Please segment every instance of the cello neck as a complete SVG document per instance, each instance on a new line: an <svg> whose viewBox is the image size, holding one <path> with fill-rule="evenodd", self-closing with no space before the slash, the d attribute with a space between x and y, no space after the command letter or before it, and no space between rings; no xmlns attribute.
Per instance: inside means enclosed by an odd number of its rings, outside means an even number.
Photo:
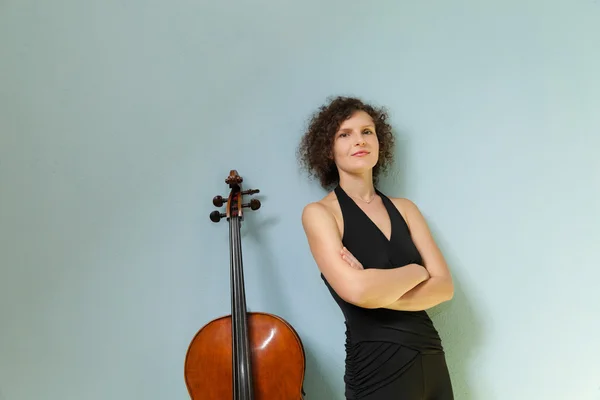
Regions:
<svg viewBox="0 0 600 400"><path fill-rule="evenodd" d="M241 225L244 215L243 208L249 208L256 211L261 205L259 200L253 198L249 203L243 204L243 196L258 193L257 189L242 191L241 185L244 180L235 170L231 170L226 182L231 189L227 202L227 210L225 214L216 211L211 214L211 221L218 222L222 216L226 216L229 223L229 228L231 276L232 351L232 358L233 400L254 400L252 376L251 353L249 342L243 263L241 239ZM216 196L212 201L216 206L224 204L222 196Z"/></svg>
<svg viewBox="0 0 600 400"><path fill-rule="evenodd" d="M231 280L231 310L232 318L233 386L234 400L253 400L252 368L251 368L246 305L241 238L241 217L235 216L229 219L230 233Z"/></svg>

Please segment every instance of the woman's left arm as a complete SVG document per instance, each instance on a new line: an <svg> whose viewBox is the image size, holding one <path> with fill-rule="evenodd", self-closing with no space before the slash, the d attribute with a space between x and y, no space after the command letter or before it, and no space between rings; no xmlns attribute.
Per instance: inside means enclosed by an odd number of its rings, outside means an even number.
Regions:
<svg viewBox="0 0 600 400"><path fill-rule="evenodd" d="M413 311L425 310L452 299L454 293L453 280L445 259L433 238L424 217L416 205L408 199L399 198L391 200L405 217L413 240L423 260L424 266L429 272L430 278L413 288L393 303L382 308L398 310Z"/></svg>

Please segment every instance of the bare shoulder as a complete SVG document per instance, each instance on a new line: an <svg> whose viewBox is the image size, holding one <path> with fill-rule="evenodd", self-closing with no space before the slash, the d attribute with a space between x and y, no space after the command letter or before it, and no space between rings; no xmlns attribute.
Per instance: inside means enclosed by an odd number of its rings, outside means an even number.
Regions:
<svg viewBox="0 0 600 400"><path fill-rule="evenodd" d="M306 226L324 218L329 219L333 217L327 207L320 201L316 201L307 204L304 208L302 212L302 222L306 229Z"/></svg>
<svg viewBox="0 0 600 400"><path fill-rule="evenodd" d="M314 224L312 223L321 224L323 223L328 224L335 223L341 236L341 212L337 198L334 192L330 192L326 196L319 200L308 204L304 207L302 214L302 221L306 230L308 224Z"/></svg>

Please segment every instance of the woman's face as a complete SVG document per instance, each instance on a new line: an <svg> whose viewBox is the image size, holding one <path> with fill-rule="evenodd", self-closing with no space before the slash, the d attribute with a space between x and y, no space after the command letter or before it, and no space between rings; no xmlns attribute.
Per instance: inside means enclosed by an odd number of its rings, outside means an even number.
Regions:
<svg viewBox="0 0 600 400"><path fill-rule="evenodd" d="M359 111L354 113L351 117L343 122L335 135L333 143L333 159L339 169L353 174L365 172L371 169L377 164L379 152L379 142L375 130L375 126L372 119L369 114L363 111Z"/></svg>

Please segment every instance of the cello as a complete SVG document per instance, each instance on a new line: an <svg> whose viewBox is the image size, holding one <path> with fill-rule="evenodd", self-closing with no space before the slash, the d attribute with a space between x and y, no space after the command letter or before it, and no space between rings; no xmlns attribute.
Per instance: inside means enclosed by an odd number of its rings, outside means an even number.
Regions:
<svg viewBox="0 0 600 400"><path fill-rule="evenodd" d="M272 314L260 312L248 312L246 305L241 239L241 226L244 216L244 209L249 208L254 211L261 207L260 200L252 198L249 203L243 203L243 196L258 193L259 189L242 190L243 179L234 169L225 180L231 190L226 202L226 213L215 211L210 213L210 220L216 223L225 217L229 224L230 273L231 295L231 314L214 319L202 327L193 338L186 353L184 373L186 386L192 400L300 400L304 397L303 385L305 369L305 354L301 339L292 326L282 318ZM223 196L215 196L212 203L217 207L221 207L225 202Z"/></svg>

